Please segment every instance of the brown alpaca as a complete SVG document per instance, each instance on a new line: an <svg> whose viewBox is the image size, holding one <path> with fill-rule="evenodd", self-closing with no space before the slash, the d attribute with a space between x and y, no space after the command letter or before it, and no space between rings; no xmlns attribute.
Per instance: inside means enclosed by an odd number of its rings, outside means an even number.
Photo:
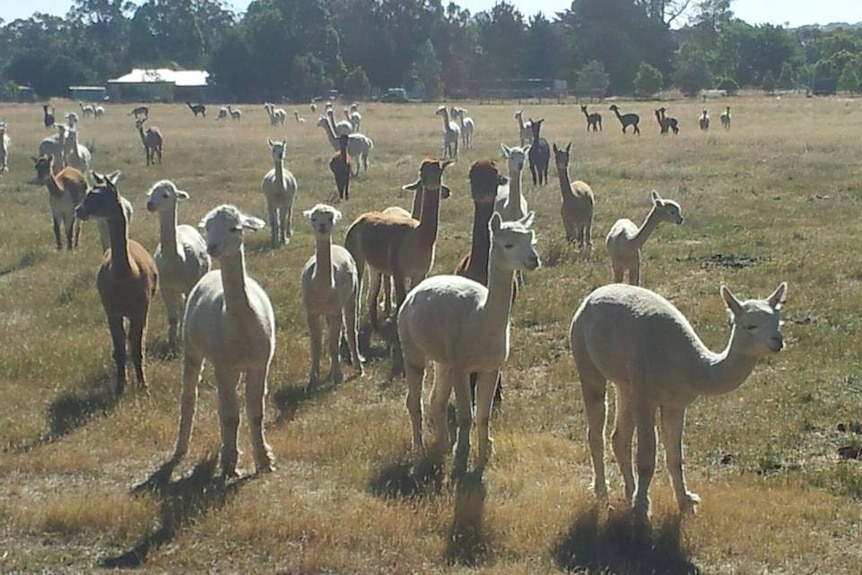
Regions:
<svg viewBox="0 0 862 575"><path fill-rule="evenodd" d="M392 275L396 293L396 313L406 295L406 279L410 278L414 286L425 277L433 264L439 219L439 204L442 186L441 180L444 169L454 160L424 159L420 167L420 177L416 182L402 187L406 190L422 189L422 207L420 220L398 216L390 216L380 212L368 212L359 216L350 226L345 237L345 246L350 252L356 262L359 279L357 308L360 300L366 264L372 275L377 272ZM370 291L368 295L369 314L372 328L379 332L376 301L379 294Z"/></svg>
<svg viewBox="0 0 862 575"><path fill-rule="evenodd" d="M57 250L62 250L62 244L60 232L60 222L64 223L67 251L78 247L81 230L81 222L76 220L75 213L75 207L83 201L89 188L86 178L83 173L72 167L66 167L55 175L53 171L53 156L48 155L38 158L32 157L38 180L46 185L49 195L49 205L52 211L53 227Z"/></svg>
<svg viewBox="0 0 862 575"><path fill-rule="evenodd" d="M149 306L157 290L158 274L152 255L138 243L128 238L127 222L116 185L120 172L116 171L106 177L93 172L97 184L75 211L82 221L92 217L105 219L108 223L111 247L105 254L97 276L97 285L101 301L106 314L113 345L113 355L116 367L116 392L118 396L123 393L126 383L126 334L124 319L129 318L129 330L130 350L138 384L146 389L146 381L143 367L146 329Z"/></svg>
<svg viewBox="0 0 862 575"><path fill-rule="evenodd" d="M347 152L349 136L344 134L339 137L339 151L335 153L329 163L330 169L334 176L338 192L339 200L349 201L349 186L352 167L352 162Z"/></svg>
<svg viewBox="0 0 862 575"><path fill-rule="evenodd" d="M589 185L582 181L571 182L568 173L571 146L570 142L565 149L561 150L554 144L553 149L560 185L562 200L560 212L568 243L578 240L579 248L590 250L592 246L591 231L594 207L594 195Z"/></svg>
<svg viewBox="0 0 862 575"><path fill-rule="evenodd" d="M146 164L149 168L150 164L155 164L156 156L158 156L158 163L162 164L162 153L163 137L158 127L151 127L144 131L143 126L147 119L146 117L136 121L136 126L141 140L145 148L146 156Z"/></svg>

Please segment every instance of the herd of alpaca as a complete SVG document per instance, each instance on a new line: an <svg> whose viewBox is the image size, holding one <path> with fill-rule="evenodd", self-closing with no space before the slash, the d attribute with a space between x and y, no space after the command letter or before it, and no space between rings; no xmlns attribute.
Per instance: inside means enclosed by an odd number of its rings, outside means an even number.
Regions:
<svg viewBox="0 0 862 575"><path fill-rule="evenodd" d="M443 182L444 170L473 145L474 122L464 108L439 106L444 130L442 158L421 161L418 179L402 188L415 193L412 213L396 207L362 213L348 226L342 247L332 240L342 212L330 205L320 203L301 213L310 224L315 246L300 275L301 299L306 313L310 353L307 390L321 381L323 321L327 324L328 379L335 385L344 381L339 348L343 335L357 376L365 373L358 335L366 268L368 272L367 314L373 331L381 331L378 298L381 285L394 284L396 349L406 379L408 411L415 454L424 453L422 398L426 365L432 361L434 374L428 409L434 434L430 452L439 458L448 450L447 405L454 390L457 417L453 477L462 477L467 469L474 412L479 442L474 467L481 472L491 456L490 413L500 387L500 371L510 353L510 318L521 274L541 266L529 207L521 181L528 160L534 189L546 184L552 151L560 186L560 214L566 239L589 255L596 198L588 183L570 178L572 143L560 148L540 136L544 119L524 121L521 109L515 113L521 146L500 145L506 164L505 176L493 160L475 160L468 173L474 210L471 248L452 275L431 275L440 222L440 201L451 192ZM171 462L176 464L188 451L203 365L208 360L214 367L221 434L221 469L224 476L237 475L238 383L244 380L248 423L256 472L274 469L274 457L264 435L264 403L270 364L275 352L275 315L266 291L247 274L242 233L263 229L267 223L226 204L213 209L199 222L206 238L193 226L178 223L178 203L191 197L169 180L159 180L148 190L146 208L159 218L159 243L152 255L128 235L133 208L117 189L120 171L105 175L90 171L90 151L78 143L78 128L72 116L41 144L33 168L47 189L57 249L71 250L78 246L82 220L99 219L105 233L103 258L96 283L111 335L118 396L127 385L126 364L130 354L138 385L147 387L144 368L149 307L158 289L166 309L168 348L183 355L179 426ZM649 488L655 469L657 429L667 453L667 468L680 511L691 510L700 499L687 488L681 467L685 408L701 395L728 393L743 383L760 359L783 349L779 312L788 287L783 282L768 298L741 301L722 285L720 293L732 317L730 340L722 353L709 351L682 313L662 296L641 286L642 247L661 222L684 223L680 205L651 191L651 208L640 226L625 218L615 221L605 239L613 281L586 296L571 318L568 344L579 374L586 415L596 497L608 500L604 454L607 382L615 384L616 414L611 446L623 480L625 500L639 520L649 517ZM361 120L356 103L344 110L347 122L336 122L331 104L318 122L335 151L328 163L338 190L331 200L348 202L350 179L366 168L372 141L358 132ZM267 139L273 165L262 180L273 249L289 242L297 180L285 166L287 141ZM135 109L136 127L147 154L147 167L161 161L161 131L144 127L150 112ZM639 116L611 106L624 131L639 134ZM0 122L0 173L6 172L9 143L5 123ZM678 121L655 109L662 134L679 131ZM580 106L590 132L602 131L601 115ZM273 126L284 111L264 104ZM185 102L195 116L205 116L205 105ZM95 108L80 106L84 118L97 118ZM709 129L708 110L703 110L698 126ZM242 112L227 105L226 114L238 121ZM730 128L730 107L721 116L722 127Z"/></svg>

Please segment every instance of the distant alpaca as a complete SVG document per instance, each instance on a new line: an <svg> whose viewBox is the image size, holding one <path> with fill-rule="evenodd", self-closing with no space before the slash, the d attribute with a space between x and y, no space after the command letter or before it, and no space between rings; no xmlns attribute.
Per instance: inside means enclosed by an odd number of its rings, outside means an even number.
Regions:
<svg viewBox="0 0 862 575"><path fill-rule="evenodd" d="M242 118L242 111L238 109L233 109L231 105L228 105L227 108L232 120L235 121L240 121Z"/></svg>
<svg viewBox="0 0 862 575"><path fill-rule="evenodd" d="M50 113L49 110L49 105L43 105L43 123L45 128L52 128L55 124L55 110L53 106L50 107Z"/></svg>
<svg viewBox="0 0 862 575"><path fill-rule="evenodd" d="M720 119L723 128L730 129L731 125L731 119L730 106L727 106L725 111L721 114Z"/></svg>
<svg viewBox="0 0 862 575"><path fill-rule="evenodd" d="M400 306L406 294L406 280L411 279L414 286L426 276L433 264L439 221L439 204L442 191L442 173L454 160L424 159L421 164L419 180L402 188L406 190L422 189L422 206L420 220L395 216L389 216L380 212L368 212L361 215L350 225L345 237L345 246L350 252L356 262L359 279L357 298L361 298L363 279L366 266L372 276L377 272L393 276L396 294L396 311ZM377 303L378 293L369 292L368 297L369 315L372 329L379 332Z"/></svg>
<svg viewBox="0 0 862 575"><path fill-rule="evenodd" d="M508 175L508 181L504 184L499 185L494 205L494 210L499 213L504 221L516 221L522 219L529 211L528 204L522 193L522 176L524 165L531 146L521 148L516 146L510 148L501 142L501 147L507 161Z"/></svg>
<svg viewBox="0 0 862 575"><path fill-rule="evenodd" d="M297 123L303 123L307 120L301 116L298 110L295 110L294 113L295 119Z"/></svg>
<svg viewBox="0 0 862 575"><path fill-rule="evenodd" d="M361 167L364 172L368 170L370 153L373 148L373 141L369 138L362 134L356 133L350 133L348 143L348 153L353 159L352 164L354 169L353 176L358 176ZM336 133L334 128L327 116L321 116L316 125L323 129L330 144L334 150L339 151L340 147L339 137Z"/></svg>
<svg viewBox="0 0 862 575"><path fill-rule="evenodd" d="M358 314L356 292L358 288L358 276L355 261L344 247L332 244L331 237L334 226L341 218L341 212L328 205L319 204L303 213L310 223L316 240L315 254L307 261L301 275L302 298L309 328L311 351L311 366L309 371L308 388L317 383L320 377L319 366L321 355L321 344L322 332L321 319L325 318L329 329L328 350L330 361L330 376L334 384L340 383L343 377L339 363L339 345L343 328L345 329L352 362L359 375L363 374L362 358L357 349L357 326Z"/></svg>
<svg viewBox="0 0 862 575"><path fill-rule="evenodd" d="M78 143L78 130L73 128L67 131L67 136L64 147L65 165L73 167L85 174L89 173L91 165L91 154L88 148Z"/></svg>
<svg viewBox="0 0 862 575"><path fill-rule="evenodd" d="M80 108L82 112L82 114L85 119L94 117L95 113L94 106L89 104L83 104L83 102L78 102Z"/></svg>
<svg viewBox="0 0 862 575"><path fill-rule="evenodd" d="M154 253L154 260L159 273L159 286L168 317L168 345L171 350L176 350L178 346L178 334L182 334L181 320L185 301L195 284L210 270L211 262L204 239L195 227L185 224L177 225L177 212L178 202L189 198L189 193L178 189L174 183L169 180L161 180L152 186L147 194L147 210L159 214L160 241Z"/></svg>
<svg viewBox="0 0 862 575"><path fill-rule="evenodd" d="M271 240L270 244L272 248L289 243L289 239L292 234L291 226L294 200L298 187L296 179L292 173L283 166L286 153L286 140L276 142L268 138L267 142L270 149L274 167L266 173L261 183L261 187L265 197L271 230Z"/></svg>
<svg viewBox="0 0 862 575"><path fill-rule="evenodd" d="M349 200L349 184L352 171L352 163L347 151L349 139L348 135L339 136L340 150L334 154L330 161L329 167L334 176L338 193L338 199L346 201Z"/></svg>
<svg viewBox="0 0 862 575"><path fill-rule="evenodd" d="M201 103L195 103L193 104L188 101L185 102L196 118L199 114L205 118L206 116L206 106Z"/></svg>
<svg viewBox="0 0 862 575"><path fill-rule="evenodd" d="M666 115L666 108L662 107L654 111L660 127L660 131L661 135L667 135L669 131L673 131L675 135L679 133L678 119Z"/></svg>
<svg viewBox="0 0 862 575"><path fill-rule="evenodd" d="M703 131L708 131L710 123L710 119L708 115L708 111L704 109L699 119L699 128Z"/></svg>
<svg viewBox="0 0 862 575"><path fill-rule="evenodd" d="M79 118L77 112L68 112L65 116L67 128L71 129L75 129L79 122Z"/></svg>
<svg viewBox="0 0 862 575"><path fill-rule="evenodd" d="M595 200L593 192L588 184L579 180L571 182L569 177L568 170L570 159L571 143L564 149L560 149L554 144L553 149L558 176L562 199L560 213L568 242L578 241L579 249L589 251L592 247L591 231Z"/></svg>
<svg viewBox="0 0 862 575"><path fill-rule="evenodd" d="M247 274L243 246L243 230L260 230L266 224L261 220L244 214L232 205L223 205L211 210L199 224L206 229L207 252L219 262L219 269L210 271L197 283L188 297L184 316L184 357L179 429L171 463L178 463L188 450L201 375L205 360L209 360L213 365L219 400L218 409L221 437L221 470L224 477L235 477L238 457L237 434L240 418L237 394L237 386L244 378L246 411L256 473L274 470L274 458L264 436L263 424L268 371L276 346L274 311L269 298L261 286Z"/></svg>
<svg viewBox="0 0 862 575"><path fill-rule="evenodd" d="M414 452L421 452L424 448L422 432L422 389L427 361L433 361L435 374L430 407L432 424L436 433L432 449L435 454L442 455L448 448L447 406L453 386L455 390L458 429L453 474L457 479L466 472L472 422L472 412L470 404L469 373L477 370L476 415L478 434L478 455L475 468L481 473L490 457L489 419L499 370L509 355L509 320L511 309L514 274L520 270L535 270L540 264L533 233L529 228L534 216L532 212L520 222L502 222L498 214L492 215L490 222L489 278L487 287L467 278L451 275L437 275L424 280L411 290L399 311L397 325L401 345L408 391L406 402L411 421Z"/></svg>
<svg viewBox="0 0 862 575"><path fill-rule="evenodd" d="M659 430L666 454L666 463L680 511L691 510L700 500L697 495L688 491L684 478L682 441L686 407L702 395L717 395L735 390L745 381L759 360L784 348L778 312L788 285L782 282L767 299L740 301L724 286L719 290L733 318L729 342L721 353L712 352L704 345L682 313L662 296L643 288L621 284L605 285L588 295L573 316L570 329L570 348L579 373L588 423L588 438L594 474L593 489L600 501L608 501L604 462L604 436L607 379L616 386L616 420L612 437L613 451L624 480L626 501L631 504L636 518L642 520L648 518L650 503L648 492L655 467L657 410L660 420ZM637 430L637 486L633 474L632 439Z"/></svg>
<svg viewBox="0 0 862 575"><path fill-rule="evenodd" d="M229 111L227 107L223 106L222 105L219 110L216 120L219 121L225 121L228 119L229 115Z"/></svg>
<svg viewBox="0 0 862 575"><path fill-rule="evenodd" d="M471 117L466 116L467 110L459 107L453 107L451 113L452 117L458 119L460 125L463 147L466 149L472 149L473 145L473 136L475 129L475 123Z"/></svg>
<svg viewBox="0 0 862 575"><path fill-rule="evenodd" d="M284 125L285 120L287 115L285 110L281 108L275 108L274 104L269 103L265 103L264 106L270 120L270 124L274 126L278 124ZM299 116L297 111L295 114L297 121L304 121Z"/></svg>
<svg viewBox="0 0 862 575"><path fill-rule="evenodd" d="M652 208L639 228L629 219L618 219L608 233L605 241L611 260L614 282L622 282L627 271L630 285L640 285L641 249L647 240L660 223L666 221L681 225L683 220L679 204L671 200L663 200L656 191L652 190L650 195L652 202Z"/></svg>
<svg viewBox="0 0 862 575"><path fill-rule="evenodd" d="M146 106L139 106L134 108L130 111L128 115L133 115L136 120L137 120L139 116L143 116L145 119L148 118L149 108Z"/></svg>
<svg viewBox="0 0 862 575"><path fill-rule="evenodd" d="M128 238L127 223L116 185L120 172L116 171L106 177L93 172L96 185L76 209L76 216L83 220L93 217L106 219L110 230L111 248L105 254L97 278L98 291L105 311L113 345L113 354L116 367L116 392L118 396L123 393L126 383L126 332L123 319L129 318L129 330L130 350L138 384L145 388L144 360L147 319L150 303L156 292L158 283L158 272L153 258L140 244Z"/></svg>
<svg viewBox="0 0 862 575"><path fill-rule="evenodd" d="M528 155L530 163L530 169L532 180L534 185L543 185L547 184L549 163L550 159L550 146L545 138L540 137L540 129L545 119L532 120L531 118L530 122L532 134L532 142L530 146Z"/></svg>
<svg viewBox="0 0 862 575"><path fill-rule="evenodd" d="M7 126L5 122L0 122L0 176L8 172L8 153L11 146L11 140L7 132Z"/></svg>
<svg viewBox="0 0 862 575"><path fill-rule="evenodd" d="M587 106L585 105L581 105L581 110L586 118L587 124L587 131L590 131L592 129L593 132L602 131L602 118L601 114L597 113L588 113Z"/></svg>
<svg viewBox="0 0 862 575"><path fill-rule="evenodd" d="M630 113L623 115L620 114L618 107L614 104L612 104L609 109L615 113L622 126L622 131L625 135L628 126L633 126L633 134L640 135L640 132L638 124L640 119L638 115L634 113Z"/></svg>
<svg viewBox="0 0 862 575"><path fill-rule="evenodd" d="M457 159L459 152L459 144L461 136L461 130L457 123L451 120L449 109L444 105L438 107L435 114L443 117L443 122L443 159Z"/></svg>
<svg viewBox="0 0 862 575"><path fill-rule="evenodd" d="M336 121L334 115L334 111L331 104L327 104L326 111L326 116L329 120L337 136L346 134L350 134L354 132L353 124L351 122L346 120L342 121Z"/></svg>
<svg viewBox="0 0 862 575"><path fill-rule="evenodd" d="M514 113L514 119L518 122L520 145L522 148L526 145L531 143L533 139L533 135L531 127L531 122L523 122L523 111L519 110Z"/></svg>
<svg viewBox="0 0 862 575"><path fill-rule="evenodd" d="M145 149L146 157L146 163L147 167L155 164L156 156L158 157L158 163L162 164L163 138L162 133L158 127L148 127L145 133L143 126L147 119L146 117L136 121L136 128L142 143Z"/></svg>
<svg viewBox="0 0 862 575"><path fill-rule="evenodd" d="M49 205L52 214L54 235L57 250L62 250L63 246L61 239L60 224L64 226L66 241L66 248L70 251L78 246L81 230L81 223L76 219L75 207L83 201L87 194L89 187L86 178L79 170L70 167L64 168L54 175L53 156L45 155L38 158L32 158L38 180L47 186Z"/></svg>
<svg viewBox="0 0 862 575"><path fill-rule="evenodd" d="M345 115L349 122L351 123L353 132L359 132L361 125L362 118L361 114L358 110L358 104L355 102L350 105L350 107L345 109Z"/></svg>
<svg viewBox="0 0 862 575"><path fill-rule="evenodd" d="M94 108L94 118L98 120L99 119L100 119L104 116L105 112L105 108L104 107L100 105L96 105Z"/></svg>

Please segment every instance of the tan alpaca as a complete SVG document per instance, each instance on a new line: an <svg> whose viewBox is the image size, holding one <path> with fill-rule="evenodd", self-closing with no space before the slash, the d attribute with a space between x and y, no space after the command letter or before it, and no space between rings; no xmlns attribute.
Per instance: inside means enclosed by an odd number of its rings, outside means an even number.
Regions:
<svg viewBox="0 0 862 575"><path fill-rule="evenodd" d="M582 181L571 182L568 173L568 169L570 158L571 142L563 149L559 149L554 143L553 150L559 180L562 199L560 213L567 241L572 242L577 241L581 250L590 250L592 246L591 232L595 200L594 194L589 185Z"/></svg>
<svg viewBox="0 0 862 575"><path fill-rule="evenodd" d="M147 118L136 120L136 128L142 143L145 148L147 166L154 165L158 156L158 163L162 164L163 135L158 127L151 127L144 131L143 126Z"/></svg>
<svg viewBox="0 0 862 575"><path fill-rule="evenodd" d="M38 158L32 157L38 180L47 186L49 205L52 213L53 227L57 251L63 248L61 237L60 224L64 224L66 243L67 250L71 250L78 247L81 230L81 223L76 218L75 209L84 199L89 189L88 183L85 176L77 169L70 167L61 169L58 173L54 174L54 157L49 154Z"/></svg>
<svg viewBox="0 0 862 575"><path fill-rule="evenodd" d="M640 285L641 249L647 240L660 223L666 221L681 225L683 220L679 204L671 200L663 200L654 189L650 194L653 205L641 226L637 227L630 219L618 219L608 233L605 242L607 248L610 255L613 273L613 281L618 283L623 281L627 272L630 285Z"/></svg>

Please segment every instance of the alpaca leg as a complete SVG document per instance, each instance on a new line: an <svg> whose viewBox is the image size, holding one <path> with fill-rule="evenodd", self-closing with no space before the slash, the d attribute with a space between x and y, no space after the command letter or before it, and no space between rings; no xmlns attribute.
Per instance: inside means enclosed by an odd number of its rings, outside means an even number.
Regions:
<svg viewBox="0 0 862 575"><path fill-rule="evenodd" d="M422 436L422 389L425 372L425 359L410 357L407 353L404 357L405 377L407 385L406 406L411 420L413 449L415 454L420 453L424 448Z"/></svg>
<svg viewBox="0 0 862 575"><path fill-rule="evenodd" d="M144 350L147 320L147 309L144 309L140 317L131 318L129 327L130 349L132 356L132 361L135 369L137 381L140 387L147 389L144 368Z"/></svg>
<svg viewBox="0 0 862 575"><path fill-rule="evenodd" d="M74 225L73 220L69 220L64 217L64 224L66 240L66 246L68 251L71 251L73 249L74 241Z"/></svg>
<svg viewBox="0 0 862 575"><path fill-rule="evenodd" d="M73 244L75 249L77 249L79 244L80 237L82 229L82 222L73 216L72 221L72 225L74 229L74 240Z"/></svg>
<svg viewBox="0 0 862 575"><path fill-rule="evenodd" d="M647 519L650 510L649 488L654 473L656 449L656 406L646 401L635 392L633 398L635 405L635 422L638 442L636 459L638 476L636 490L634 495L633 510L636 519Z"/></svg>
<svg viewBox="0 0 862 575"><path fill-rule="evenodd" d="M365 375L363 365L365 359L359 351L357 342L358 338L358 311L356 305L356 299L352 294L344 304L344 308L342 312L348 345L351 356L351 361L353 366L357 371L359 376Z"/></svg>
<svg viewBox="0 0 862 575"><path fill-rule="evenodd" d="M625 268L621 265L616 264L612 264L613 278L613 283L622 283L624 278Z"/></svg>
<svg viewBox="0 0 862 575"><path fill-rule="evenodd" d="M586 247L589 252L593 246L592 239L592 217L584 224L584 238Z"/></svg>
<svg viewBox="0 0 862 575"><path fill-rule="evenodd" d="M369 268L369 290L367 296L367 304L372 331L380 333L380 328L378 314L379 310L378 305L378 299L380 287L381 274L372 268ZM386 316L390 314L388 310Z"/></svg>
<svg viewBox="0 0 862 575"><path fill-rule="evenodd" d="M321 355L322 326L321 325L320 316L313 314L307 314L307 322L309 330L311 354L311 360L306 391L319 381L319 366Z"/></svg>
<svg viewBox="0 0 862 575"><path fill-rule="evenodd" d="M606 391L607 381L603 374L592 363L582 342L574 341L573 346L573 353L581 381L581 388L588 424L588 442L590 450L593 468L593 490L597 498L602 502L607 501L608 491L606 480L604 458L604 430L606 418Z"/></svg>
<svg viewBox="0 0 862 575"><path fill-rule="evenodd" d="M265 366L261 369L250 369L246 375L246 410L251 444L257 474L274 470L274 458L270 447L266 441L263 427L265 400L267 388L266 378L269 366Z"/></svg>
<svg viewBox="0 0 862 575"><path fill-rule="evenodd" d="M198 393L198 388L203 366L203 359L190 354L187 349L183 364L183 387L181 397L179 430L171 462L176 463L187 453L195 412Z"/></svg>
<svg viewBox="0 0 862 575"><path fill-rule="evenodd" d="M457 479L463 478L466 474L470 448L470 436L472 424L472 408L470 387L470 374L459 369L451 371L452 380L455 390L457 421L457 435L455 447L453 470L453 477Z"/></svg>
<svg viewBox="0 0 862 575"><path fill-rule="evenodd" d="M679 508L681 512L693 511L695 506L700 502L700 498L697 494L687 491L683 469L683 435L685 415L684 409L661 406L660 411L660 426L661 438L665 448L666 456L666 464L675 493Z"/></svg>
<svg viewBox="0 0 862 575"><path fill-rule="evenodd" d="M237 434L239 423L239 412L237 394L237 388L241 373L238 369L215 365L215 376L218 392L218 410L220 423L221 441L221 468L223 477L235 477L238 457ZM250 397L247 401L251 401Z"/></svg>
<svg viewBox="0 0 862 575"><path fill-rule="evenodd" d="M489 433L489 421L499 374L499 370L477 372L476 399L476 419L478 435L478 456L476 464L477 469L483 470L489 460L492 448L492 439Z"/></svg>
<svg viewBox="0 0 862 575"><path fill-rule="evenodd" d="M168 345L171 350L176 350L178 346L179 323L182 312L182 294L171 290L162 289L162 297L166 310L168 318Z"/></svg>
<svg viewBox="0 0 862 575"><path fill-rule="evenodd" d="M108 323L112 341L113 351L113 356L116 368L116 392L117 396L122 395L126 384L126 334L122 316L108 316Z"/></svg>
<svg viewBox="0 0 862 575"><path fill-rule="evenodd" d="M616 388L617 398L617 409L614 430L612 434L612 444L615 457L624 481L625 501L631 506L635 488L633 469L632 443L635 426L635 420L634 407L631 396L631 392L625 390L618 386Z"/></svg>
<svg viewBox="0 0 862 575"><path fill-rule="evenodd" d="M434 442L433 453L442 456L447 450L449 443L447 411L448 402L457 372L452 368L439 362L434 362L434 380L429 399L430 421L434 431Z"/></svg>
<svg viewBox="0 0 862 575"><path fill-rule="evenodd" d="M289 243L290 239L289 239L292 235L292 227L293 201L292 199L285 207L280 210L282 237L282 243L285 244Z"/></svg>
<svg viewBox="0 0 862 575"><path fill-rule="evenodd" d="M62 245L60 227L60 221L55 217L53 220L53 230L55 238L56 246L57 251L62 250Z"/></svg>
<svg viewBox="0 0 862 575"><path fill-rule="evenodd" d="M373 302L374 307L378 307L378 299L382 280L384 277L388 280L388 276L385 276L381 273L373 269L370 274L369 283L369 311L372 306L372 301L371 294L374 294ZM387 318L391 313L391 301L388 306L384 307L384 314ZM388 290L384 290L384 296L386 296L386 292Z"/></svg>
<svg viewBox="0 0 862 575"><path fill-rule="evenodd" d="M279 239L280 237L278 211L268 200L267 206L271 235L271 247L276 248L279 244Z"/></svg>
<svg viewBox="0 0 862 575"><path fill-rule="evenodd" d="M343 375L340 367L339 358L339 348L342 332L342 316L340 312L335 314L327 315L326 318L328 330L328 351L330 358L330 374L333 384L340 384L343 380Z"/></svg>
<svg viewBox="0 0 862 575"><path fill-rule="evenodd" d="M629 271L629 276L630 284L636 286L640 286L640 255L637 260L634 264Z"/></svg>

